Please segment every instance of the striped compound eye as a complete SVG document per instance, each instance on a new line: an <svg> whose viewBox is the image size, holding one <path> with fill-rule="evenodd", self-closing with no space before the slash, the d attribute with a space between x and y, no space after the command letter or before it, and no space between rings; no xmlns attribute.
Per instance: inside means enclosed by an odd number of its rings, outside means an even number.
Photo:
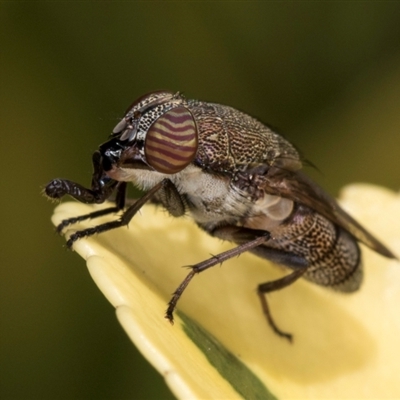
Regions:
<svg viewBox="0 0 400 400"><path fill-rule="evenodd" d="M147 163L157 171L166 174L173 174L182 170L194 159L198 146L196 125L192 114L184 107L180 106L165 113L152 124L147 132L144 149Z"/></svg>

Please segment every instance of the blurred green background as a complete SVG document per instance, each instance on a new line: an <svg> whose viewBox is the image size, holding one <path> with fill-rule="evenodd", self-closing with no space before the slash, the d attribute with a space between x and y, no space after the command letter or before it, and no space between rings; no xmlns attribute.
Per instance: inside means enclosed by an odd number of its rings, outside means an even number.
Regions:
<svg viewBox="0 0 400 400"><path fill-rule="evenodd" d="M399 184L400 109L400 4L396 2L151 2L17 2L1 3L1 71L0 108L2 181L1 212L1 375L0 398L5 399L117 399L139 398L148 399L173 398L162 379L133 347L117 323L114 311L89 278L83 259L63 248L64 241L54 234L50 219L54 205L40 195L41 187L52 178L63 177L89 185L91 170L91 153L104 141L129 104L144 93L159 89L182 90L187 97L224 103L246 111L275 127L300 148L321 172L310 169L309 174L335 196L344 184L359 181L379 184L398 190Z"/></svg>

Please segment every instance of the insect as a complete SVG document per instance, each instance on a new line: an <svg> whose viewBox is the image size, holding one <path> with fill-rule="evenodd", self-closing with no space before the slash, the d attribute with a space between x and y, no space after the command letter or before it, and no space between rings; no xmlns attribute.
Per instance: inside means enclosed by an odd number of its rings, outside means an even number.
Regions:
<svg viewBox="0 0 400 400"><path fill-rule="evenodd" d="M272 317L266 297L267 293L284 288L302 277L316 284L344 292L352 292L359 289L362 279L361 255L358 241L384 256L395 259L394 254L342 209L335 200L301 172L302 162L297 150L285 139L254 118L228 106L188 99L179 93L159 91L142 96L131 105L122 119L115 127L109 140L100 146L92 158L94 172L90 189L65 179L53 179L45 188L46 195L56 200L68 194L82 203L102 203L114 195L115 206L63 221L57 228L60 233L65 227L84 220L122 211L120 218L71 234L67 242L69 248L79 239L126 225L146 202L160 203L175 218L188 213L198 226L213 236L236 243L237 247L192 266L190 272L174 293L168 305L165 317L173 323L173 312L184 290L195 275L213 266L247 251L287 267L290 273L282 278L260 284L257 291L265 317L276 334L290 340L292 335L280 329ZM127 181L146 192L142 197L125 208Z"/></svg>

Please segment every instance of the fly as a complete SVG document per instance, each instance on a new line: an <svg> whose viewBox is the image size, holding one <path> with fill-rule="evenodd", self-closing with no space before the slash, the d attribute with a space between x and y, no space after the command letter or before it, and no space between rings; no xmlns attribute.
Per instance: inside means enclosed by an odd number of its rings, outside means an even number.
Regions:
<svg viewBox="0 0 400 400"><path fill-rule="evenodd" d="M90 189L65 179L54 179L45 188L46 195L56 200L68 194L82 203L103 203L114 194L115 206L65 220L57 228L58 232L77 222L123 211L120 218L72 234L66 243L70 249L78 239L127 225L146 202L161 204L172 216L190 215L196 224L212 236L236 243L237 247L194 265L185 279L177 288L168 304L166 318L173 323L173 313L184 290L196 274L247 251L287 267L289 274L277 280L259 284L257 291L265 317L275 333L290 341L293 335L280 329L272 317L266 297L267 293L284 288L302 277L316 284L344 292L353 292L359 289L363 276L359 241L385 257L395 258L392 252L341 208L335 200L301 172L302 162L297 150L285 139L254 118L229 106L187 99L179 93L160 91L142 96L129 107L125 115L113 130L110 140L101 145L92 158L94 172ZM125 207L127 181L146 193L129 206Z"/></svg>

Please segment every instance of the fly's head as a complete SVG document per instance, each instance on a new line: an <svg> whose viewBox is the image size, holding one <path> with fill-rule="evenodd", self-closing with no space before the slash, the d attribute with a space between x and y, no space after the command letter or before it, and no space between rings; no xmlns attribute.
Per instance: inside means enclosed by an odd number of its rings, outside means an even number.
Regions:
<svg viewBox="0 0 400 400"><path fill-rule="evenodd" d="M195 120L183 96L169 92L153 92L138 99L129 107L124 117L116 126L109 141L101 145L99 150L103 170L110 177L116 180L129 180L129 170L147 170L169 175L179 173L192 162L196 155L198 144L198 134Z"/></svg>

